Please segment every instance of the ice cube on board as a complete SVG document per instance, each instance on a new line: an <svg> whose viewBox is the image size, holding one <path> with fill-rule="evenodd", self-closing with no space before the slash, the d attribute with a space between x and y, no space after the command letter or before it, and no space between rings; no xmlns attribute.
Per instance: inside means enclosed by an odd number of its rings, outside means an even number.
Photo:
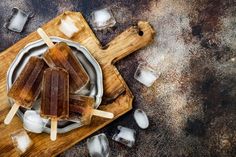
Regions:
<svg viewBox="0 0 236 157"><path fill-rule="evenodd" d="M20 154L22 154L26 152L33 144L32 140L30 138L27 133L24 129L19 129L21 130L18 130L15 132L11 134L11 137L14 145L17 149Z"/></svg>
<svg viewBox="0 0 236 157"><path fill-rule="evenodd" d="M136 131L132 129L126 127L120 126L119 126L116 128L120 131L119 132L113 135L112 139L125 145L129 147L132 147L134 145L135 141L135 139Z"/></svg>
<svg viewBox="0 0 236 157"><path fill-rule="evenodd" d="M87 147L89 151L90 156L93 157L108 157L110 152L110 149L108 140L105 134L103 133L96 135L88 139L87 140Z"/></svg>
<svg viewBox="0 0 236 157"><path fill-rule="evenodd" d="M75 25L74 21L68 16L65 16L65 17L61 19L61 20L58 27L61 32L69 38L73 37L74 34L78 32L79 32L79 28Z"/></svg>
<svg viewBox="0 0 236 157"><path fill-rule="evenodd" d="M41 118L41 117L38 112L37 112L33 110L28 110L24 113L23 120L23 127L28 131L36 133L42 133L46 124L48 120L49 119L45 119Z"/></svg>
<svg viewBox="0 0 236 157"><path fill-rule="evenodd" d="M114 26L116 23L116 21L112 13L111 9L107 8L102 9L98 10L97 10L93 12L92 12L91 16L92 14L92 22L95 30L100 30L108 28Z"/></svg>

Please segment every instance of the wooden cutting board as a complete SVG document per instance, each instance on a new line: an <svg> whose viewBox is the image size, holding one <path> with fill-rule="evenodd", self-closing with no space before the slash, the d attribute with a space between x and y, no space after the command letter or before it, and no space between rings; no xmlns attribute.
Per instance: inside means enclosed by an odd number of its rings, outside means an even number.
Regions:
<svg viewBox="0 0 236 157"><path fill-rule="evenodd" d="M98 40L83 17L81 13L77 12L69 12L64 13L53 19L46 24L42 26L46 33L51 36L56 36L64 38L68 38L58 30L57 24L63 16L70 16L81 30L79 33L74 36L71 40L78 42L87 48L96 59L102 68L104 80L104 95L102 104L99 108L107 111L114 112L115 118L111 120L104 119L96 117L93 117L91 125L79 128L64 134L58 134L58 139L54 142L50 140L49 134L43 133L41 134L29 133L30 139L31 137L34 143L31 149L24 154L24 156L54 156L64 151L68 148L100 129L127 112L132 109L132 104L133 96L125 82L114 65L115 62L137 50L149 44L153 39L154 35L154 31L148 22L141 21L135 26L130 27L105 46L103 48ZM8 104L6 85L6 74L10 64L21 49L30 42L40 39L37 33L35 31L12 46L0 54L0 129L0 156L19 156L11 141L10 133L22 128L22 122L16 115L8 127L3 123L4 119L10 108Z"/></svg>

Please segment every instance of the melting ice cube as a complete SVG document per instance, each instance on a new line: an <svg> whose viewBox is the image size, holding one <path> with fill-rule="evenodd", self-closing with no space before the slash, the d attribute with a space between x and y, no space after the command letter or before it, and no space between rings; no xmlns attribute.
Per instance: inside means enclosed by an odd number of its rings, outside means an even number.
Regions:
<svg viewBox="0 0 236 157"><path fill-rule="evenodd" d="M20 153L21 154L25 153L33 144L32 140L30 138L26 132L25 130L21 129L19 130L18 130L15 132L11 134L11 137L13 141L13 143L17 149Z"/></svg>
<svg viewBox="0 0 236 157"><path fill-rule="evenodd" d="M96 135L88 139L87 140L87 145L89 152L90 156L93 157L108 157L110 152L110 149L108 140L105 134L103 133Z"/></svg>
<svg viewBox="0 0 236 157"><path fill-rule="evenodd" d="M17 32L21 32L23 29L28 19L29 15L29 14L17 8L14 8L12 9L12 13L11 17L6 25L6 27L10 30Z"/></svg>
<svg viewBox="0 0 236 157"><path fill-rule="evenodd" d="M149 126L149 122L148 118L146 114L143 110L139 109L136 109L134 113L134 118L136 122L140 128L145 129Z"/></svg>
<svg viewBox="0 0 236 157"><path fill-rule="evenodd" d="M129 147L132 147L134 145L135 141L135 137L136 131L132 129L126 127L120 126L116 127L118 128L119 132L113 135L112 139L125 145Z"/></svg>
<svg viewBox="0 0 236 157"><path fill-rule="evenodd" d="M27 110L24 114L23 121L23 125L25 129L31 132L37 133L41 133L43 130L48 120L46 119L41 118L39 114L35 111L31 110Z"/></svg>
<svg viewBox="0 0 236 157"><path fill-rule="evenodd" d="M148 87L150 87L155 81L158 77L159 77L160 73L155 72L155 70L150 67L143 64L140 64L137 69L135 73L134 78L140 82L141 83Z"/></svg>
<svg viewBox="0 0 236 157"><path fill-rule="evenodd" d="M69 16L65 16L65 18L62 18L59 24L59 30L69 38L70 38L76 33L80 30L79 29L78 26L77 28L74 22Z"/></svg>
<svg viewBox="0 0 236 157"><path fill-rule="evenodd" d="M109 8L105 8L103 9L94 11L93 13L92 11L92 22L95 29L98 30L106 29L106 28L114 26L116 23L116 21L113 15L111 10Z"/></svg>

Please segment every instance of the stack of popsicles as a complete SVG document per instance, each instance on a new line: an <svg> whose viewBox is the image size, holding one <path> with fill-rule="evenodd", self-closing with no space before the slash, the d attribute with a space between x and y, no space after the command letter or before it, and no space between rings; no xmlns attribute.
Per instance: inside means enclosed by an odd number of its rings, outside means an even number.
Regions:
<svg viewBox="0 0 236 157"><path fill-rule="evenodd" d="M29 110L32 107L33 103L37 99L41 91L41 116L51 119L51 140L56 140L57 132L57 120L61 120L64 119L82 123L82 124L86 125L90 124L92 115L94 115L106 118L112 118L114 117L113 113L98 110L93 108L94 104L94 98L72 94L84 87L89 81L89 77L83 67L70 48L66 43L60 42L55 45L40 27L37 31L49 48L44 54L42 59L38 57L31 57L26 65L12 86L8 94L15 102L4 121L5 124L9 124L20 106Z"/></svg>

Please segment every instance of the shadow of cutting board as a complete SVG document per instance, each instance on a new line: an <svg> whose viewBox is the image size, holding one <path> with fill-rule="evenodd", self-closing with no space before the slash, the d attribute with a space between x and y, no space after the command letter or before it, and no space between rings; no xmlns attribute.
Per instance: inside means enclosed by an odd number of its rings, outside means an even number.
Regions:
<svg viewBox="0 0 236 157"><path fill-rule="evenodd" d="M129 28L122 33L103 48L100 43L86 22L81 13L77 12L65 12L42 26L42 27L49 36L56 36L66 38L68 38L58 30L57 24L63 16L70 16L81 30L79 33L74 36L71 40L78 42L87 48L96 59L102 68L104 80L104 95L102 104L99 108L115 113L115 118L111 120L104 119L96 117L93 117L91 125L79 128L64 134L58 134L58 139L54 142L50 140L49 134L43 133L41 134L29 133L30 138L32 138L34 144L29 151L27 151L23 156L54 156L64 151L68 148L110 123L114 120L132 109L132 104L133 96L125 82L114 65L115 62L137 50L149 44L153 39L154 31L148 22L141 21L135 26ZM3 123L4 119L10 108L8 104L6 86L6 74L9 66L19 51L21 49L30 42L40 39L40 38L35 31L20 41L0 54L0 122L0 156L19 156L11 141L10 133L22 128L22 122L16 115L8 127Z"/></svg>

